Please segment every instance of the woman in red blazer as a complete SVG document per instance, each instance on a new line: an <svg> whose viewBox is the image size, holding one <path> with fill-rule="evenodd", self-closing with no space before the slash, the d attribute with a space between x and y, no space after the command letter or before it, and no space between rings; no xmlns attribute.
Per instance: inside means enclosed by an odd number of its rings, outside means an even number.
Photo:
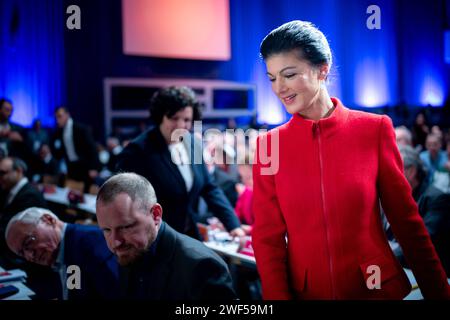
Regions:
<svg viewBox="0 0 450 320"><path fill-rule="evenodd" d="M262 280L264 299L402 299L410 292L411 286L402 268L393 255L381 225L380 202L405 254L425 298L450 299L450 292L445 273L411 195L410 187L403 174L402 161L397 148L391 120L386 116L348 110L337 98L330 98L325 83L332 61L331 51L324 35L309 22L291 21L274 30L265 37L261 45L261 52L273 90L293 117L285 124L260 137L253 168L255 221L253 233L253 243L258 270Z"/></svg>

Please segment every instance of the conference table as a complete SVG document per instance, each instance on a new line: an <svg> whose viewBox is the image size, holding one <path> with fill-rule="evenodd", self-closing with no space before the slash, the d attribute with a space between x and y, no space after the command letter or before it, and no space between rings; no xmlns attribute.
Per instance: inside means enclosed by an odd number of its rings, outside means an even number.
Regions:
<svg viewBox="0 0 450 320"><path fill-rule="evenodd" d="M84 193L83 197L83 202L77 203L70 203L68 196L71 189L59 187L55 186L51 188L51 192L44 190L43 194L46 201L67 207L67 208L71 208L88 213L94 215L96 214L96 196L94 195Z"/></svg>
<svg viewBox="0 0 450 320"><path fill-rule="evenodd" d="M31 289L26 286L26 278L27 276L25 272L19 269L9 270L3 269L0 265L0 289L10 287L8 286L13 286L16 292L8 294L6 297L0 298L0 300L31 300L31 297L35 295L35 294Z"/></svg>
<svg viewBox="0 0 450 320"><path fill-rule="evenodd" d="M223 242L209 241L204 243L205 245L220 255L229 259L231 263L238 265L242 265L256 270L256 262L254 257L244 254L238 252L239 242Z"/></svg>

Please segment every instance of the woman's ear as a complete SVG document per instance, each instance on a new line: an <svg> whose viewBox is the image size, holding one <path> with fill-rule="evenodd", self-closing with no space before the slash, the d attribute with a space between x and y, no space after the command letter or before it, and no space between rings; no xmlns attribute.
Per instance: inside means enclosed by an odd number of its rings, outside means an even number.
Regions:
<svg viewBox="0 0 450 320"><path fill-rule="evenodd" d="M324 64L319 67L319 80L326 80L327 77L329 72L329 66L328 64Z"/></svg>

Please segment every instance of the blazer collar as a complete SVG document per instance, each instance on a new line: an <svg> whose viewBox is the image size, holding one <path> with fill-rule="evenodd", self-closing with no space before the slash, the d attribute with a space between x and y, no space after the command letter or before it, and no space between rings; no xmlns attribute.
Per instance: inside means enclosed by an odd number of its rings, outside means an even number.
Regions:
<svg viewBox="0 0 450 320"><path fill-rule="evenodd" d="M201 167L195 164L195 160L201 159L201 165L203 161L201 142L195 143L194 139L196 138L191 134L183 140L183 144L187 151L190 162L191 169L193 174L193 184L190 191L185 190L189 195L193 194L200 184L199 178L200 174ZM150 138L152 135L155 139L149 138L154 141L155 141L156 145L155 146L161 151L162 161L166 166L179 181L181 185L185 184L184 180L181 174L178 169L177 165L172 162L171 155L167 144L158 126L156 126L149 132Z"/></svg>
<svg viewBox="0 0 450 320"><path fill-rule="evenodd" d="M322 133L326 136L330 136L346 124L348 117L349 113L349 109L345 107L339 99L332 97L331 99L335 108L335 109L329 117L321 119L317 121L303 118L302 116L297 113L293 115L292 119L288 122L290 126L306 128L311 131L315 128L313 127L318 125Z"/></svg>

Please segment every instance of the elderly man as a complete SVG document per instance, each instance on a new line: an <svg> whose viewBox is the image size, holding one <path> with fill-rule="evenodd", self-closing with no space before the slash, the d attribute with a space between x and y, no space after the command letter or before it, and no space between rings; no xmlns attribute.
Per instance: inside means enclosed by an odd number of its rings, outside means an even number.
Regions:
<svg viewBox="0 0 450 320"><path fill-rule="evenodd" d="M409 146L399 146L399 150L403 159L404 165L404 174L412 189L413 196L417 203L420 215L421 215L444 268L448 277L450 277L450 215L450 195L444 193L429 183L426 178L427 175L423 164L419 156L418 152ZM385 228L390 239L390 243L394 253L403 265L406 266L406 262L403 256L403 252L396 241L392 236L388 225L385 221Z"/></svg>
<svg viewBox="0 0 450 320"><path fill-rule="evenodd" d="M60 275L63 299L116 298L119 291L118 272L118 266L114 257L108 249L105 242L101 231L98 227L70 224L64 223L48 209L32 207L14 216L10 221L6 229L5 236L9 248L16 254L33 263L53 268ZM68 281L68 277L74 272L79 272L79 283ZM73 271L68 270L69 265L79 267Z"/></svg>
<svg viewBox="0 0 450 320"><path fill-rule="evenodd" d="M176 231L162 220L163 208L157 202L155 192L151 184L144 177L131 173L122 173L112 177L100 188L97 198L97 216L99 225L103 230L108 247L116 256L119 263L122 267L120 275L123 296L134 299L169 300L227 299L233 299L235 295L232 285L232 281L227 267L223 260L200 242Z"/></svg>

